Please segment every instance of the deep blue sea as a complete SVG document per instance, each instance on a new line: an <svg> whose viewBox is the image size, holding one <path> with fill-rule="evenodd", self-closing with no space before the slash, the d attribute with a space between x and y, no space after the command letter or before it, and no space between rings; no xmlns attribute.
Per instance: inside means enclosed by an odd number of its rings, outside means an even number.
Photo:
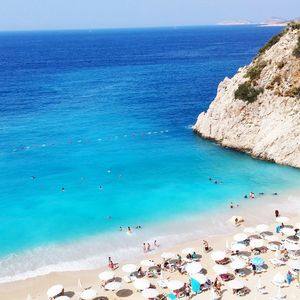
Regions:
<svg viewBox="0 0 300 300"><path fill-rule="evenodd" d="M12 275L68 260L86 259L87 254L100 253L101 249L94 249L86 242L94 236L99 241L108 234L117 233L119 226L141 226L146 229L164 220L177 220L193 214L201 214L227 206L231 200L244 201L243 196L251 191L271 193L292 187L300 180L300 173L294 169L252 159L247 155L224 149L193 134L191 127L200 112L206 110L213 99L219 82L226 76L232 77L239 67L248 64L262 45L281 29L273 27L237 26L206 26L191 28L181 28L2 33L0 33L0 266L0 276ZM71 246L68 253L52 250L67 245L78 245L82 241L90 251L78 251L73 255ZM50 247L56 259L44 254ZM216 179L224 184L209 183L208 177ZM110 250L123 247L116 240ZM34 263L24 257L40 257Z"/></svg>

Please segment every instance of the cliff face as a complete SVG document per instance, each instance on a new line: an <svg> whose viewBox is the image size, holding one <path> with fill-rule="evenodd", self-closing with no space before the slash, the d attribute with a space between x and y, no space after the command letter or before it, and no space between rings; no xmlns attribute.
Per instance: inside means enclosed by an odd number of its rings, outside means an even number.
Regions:
<svg viewBox="0 0 300 300"><path fill-rule="evenodd" d="M239 69L236 75L232 79L226 78L219 85L216 97L209 107L208 111L200 114L193 128L196 133L205 138L214 140L224 146L248 153L254 157L300 168L300 24L296 26L288 26L283 33L269 41L250 65Z"/></svg>

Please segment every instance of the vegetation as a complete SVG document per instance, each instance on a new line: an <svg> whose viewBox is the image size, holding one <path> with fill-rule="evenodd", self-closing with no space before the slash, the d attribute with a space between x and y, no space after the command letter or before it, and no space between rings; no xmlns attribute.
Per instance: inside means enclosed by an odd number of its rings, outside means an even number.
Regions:
<svg viewBox="0 0 300 300"><path fill-rule="evenodd" d="M300 28L300 23L298 22L290 22L288 25L288 27L292 29L292 30L296 30L294 29L299 30Z"/></svg>
<svg viewBox="0 0 300 300"><path fill-rule="evenodd" d="M296 87L296 86L292 87L291 89L286 92L285 96L292 97L299 97L300 99L300 86Z"/></svg>
<svg viewBox="0 0 300 300"><path fill-rule="evenodd" d="M259 50L258 55L260 55L264 53L279 41L282 36L284 35L285 31L283 31L274 36Z"/></svg>
<svg viewBox="0 0 300 300"><path fill-rule="evenodd" d="M285 64L284 61L282 61L277 64L277 65L279 69L282 69L283 68Z"/></svg>
<svg viewBox="0 0 300 300"><path fill-rule="evenodd" d="M248 68L247 72L245 76L245 77L250 78L251 81L259 79L262 71L267 64L265 61L262 61L258 63L253 65L252 67Z"/></svg>
<svg viewBox="0 0 300 300"><path fill-rule="evenodd" d="M297 44L293 51L293 55L298 58L300 58L300 35L298 38Z"/></svg>
<svg viewBox="0 0 300 300"><path fill-rule="evenodd" d="M238 89L235 92L235 99L239 99L244 101L247 102L251 103L255 101L256 101L257 98L259 94L263 92L263 89L261 88L256 88L252 87L251 82L248 81L244 83L240 85L239 85Z"/></svg>

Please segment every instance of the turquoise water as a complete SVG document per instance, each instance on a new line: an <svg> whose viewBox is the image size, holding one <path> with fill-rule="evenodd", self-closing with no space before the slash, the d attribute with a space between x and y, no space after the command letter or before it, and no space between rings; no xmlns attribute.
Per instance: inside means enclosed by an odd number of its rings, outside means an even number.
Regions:
<svg viewBox="0 0 300 300"><path fill-rule="evenodd" d="M251 191L269 194L293 187L299 182L300 172L294 169L252 159L247 155L224 149L211 142L203 140L192 133L191 127L200 112L206 109L216 93L218 83L226 76L232 76L239 67L248 63L259 49L279 28L241 27L211 27L164 29L30 33L1 33L0 38L1 73L0 78L0 221L0 253L1 275L14 274L47 265L47 258L39 264L24 264L22 254L39 249L40 255L48 247L61 247L66 243L73 243L95 236L101 241L101 235L117 232L119 227L141 225L146 229L163 220L175 220L180 217L199 214L226 206L232 200L244 201L243 196ZM74 257L71 252L62 254L58 261L81 258L79 251ZM209 181L209 177L215 178L224 184L215 184ZM14 268L16 259L23 268ZM111 248L122 247L116 243Z"/></svg>

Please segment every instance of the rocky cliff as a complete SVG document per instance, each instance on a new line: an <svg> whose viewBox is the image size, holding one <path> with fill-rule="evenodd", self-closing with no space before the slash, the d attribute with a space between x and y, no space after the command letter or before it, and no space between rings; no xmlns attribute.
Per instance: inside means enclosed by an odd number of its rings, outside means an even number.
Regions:
<svg viewBox="0 0 300 300"><path fill-rule="evenodd" d="M300 168L300 23L292 23L287 26L282 33L272 38L260 51L250 65L239 69L236 75L231 79L225 78L219 85L216 97L209 107L208 111L200 114L193 128L195 132L204 138L211 139L224 146L248 153L254 157Z"/></svg>

